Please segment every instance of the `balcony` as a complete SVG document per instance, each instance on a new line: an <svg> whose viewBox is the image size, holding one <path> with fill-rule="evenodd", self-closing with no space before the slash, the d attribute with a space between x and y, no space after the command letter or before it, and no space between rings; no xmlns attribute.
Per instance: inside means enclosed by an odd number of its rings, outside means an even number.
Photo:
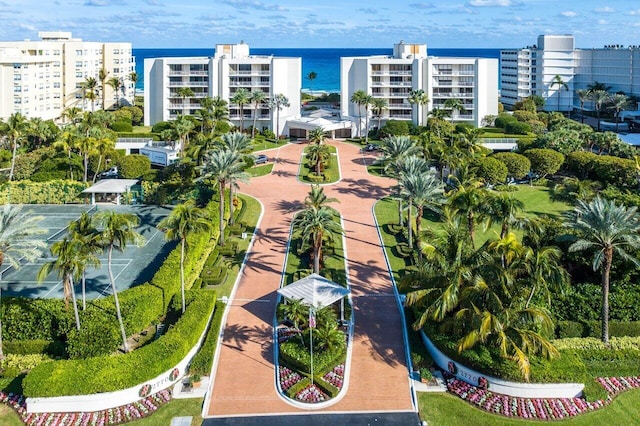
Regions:
<svg viewBox="0 0 640 426"><path fill-rule="evenodd" d="M373 71L372 70L371 75L380 76L387 76L385 75L392 76L412 76L412 71L395 71L385 70L381 70L379 71Z"/></svg>
<svg viewBox="0 0 640 426"><path fill-rule="evenodd" d="M436 76L474 76L476 72L472 71L464 71L442 70L434 70L433 75Z"/></svg>
<svg viewBox="0 0 640 426"><path fill-rule="evenodd" d="M412 87L412 82L399 82L381 81L371 82L371 87Z"/></svg>
<svg viewBox="0 0 640 426"><path fill-rule="evenodd" d="M209 83L207 82L192 82L186 81L188 82L169 82L169 87L208 87Z"/></svg>
<svg viewBox="0 0 640 426"><path fill-rule="evenodd" d="M229 84L230 87L259 87L270 86L270 82L246 82L230 81Z"/></svg>
<svg viewBox="0 0 640 426"><path fill-rule="evenodd" d="M249 71L244 71L230 70L229 73L230 76L239 76L237 75L246 76L252 75L263 76L268 76L270 75L270 71L253 70Z"/></svg>
<svg viewBox="0 0 640 426"><path fill-rule="evenodd" d="M183 103L185 104L179 103L171 103L171 101L168 105L169 108L178 109L189 109L193 108L200 109L202 104L198 103Z"/></svg>
<svg viewBox="0 0 640 426"><path fill-rule="evenodd" d="M475 94L471 93L433 93L433 98L452 98L469 99L473 99Z"/></svg>
<svg viewBox="0 0 640 426"><path fill-rule="evenodd" d="M194 71L174 70L170 70L168 75L171 76L207 76L209 75L208 71Z"/></svg>

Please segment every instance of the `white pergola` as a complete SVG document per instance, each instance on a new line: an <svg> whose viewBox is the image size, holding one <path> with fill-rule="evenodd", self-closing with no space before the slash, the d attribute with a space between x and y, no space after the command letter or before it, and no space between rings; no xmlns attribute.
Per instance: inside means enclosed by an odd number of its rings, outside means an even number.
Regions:
<svg viewBox="0 0 640 426"><path fill-rule="evenodd" d="M291 284L281 288L277 292L283 297L288 300L301 300L302 303L317 309L328 306L339 300L341 301L341 321L344 321L344 297L349 295L350 291L346 288L329 280L326 278L314 273Z"/></svg>
<svg viewBox="0 0 640 426"><path fill-rule="evenodd" d="M116 196L116 204L120 205L121 194L129 192L132 186L138 183L138 179L105 179L99 181L90 187L82 191L82 193L87 193L91 194L91 204L96 204L95 194L111 194Z"/></svg>

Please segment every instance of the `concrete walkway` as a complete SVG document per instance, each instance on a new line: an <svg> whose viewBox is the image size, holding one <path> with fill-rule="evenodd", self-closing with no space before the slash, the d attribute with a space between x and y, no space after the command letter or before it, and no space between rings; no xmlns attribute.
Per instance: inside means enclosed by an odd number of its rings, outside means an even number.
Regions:
<svg viewBox="0 0 640 426"><path fill-rule="evenodd" d="M260 200L265 210L255 240L229 310L210 390L209 404L204 409L204 417L244 417L279 414L303 414L308 411L291 406L277 393L275 385L273 327L276 298L283 268L291 223L294 213L303 207L302 202L311 187L296 180L303 145L290 144L271 152L269 157L276 156L272 175L253 179L240 190ZM338 148L342 180L324 188L328 196L338 198L341 203L331 205L341 213L345 229L347 263L352 294L355 325L349 387L343 399L334 405L318 411L322 413L375 412L410 412L414 410L404 347L401 320L374 221L372 209L375 201L387 195L393 181L368 175L364 162L374 159L371 155L363 156L358 147L344 142L329 142Z"/></svg>

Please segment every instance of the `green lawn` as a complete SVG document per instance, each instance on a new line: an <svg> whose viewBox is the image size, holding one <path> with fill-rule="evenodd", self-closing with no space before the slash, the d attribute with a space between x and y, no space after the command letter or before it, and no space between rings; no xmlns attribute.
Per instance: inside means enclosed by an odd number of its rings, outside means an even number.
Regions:
<svg viewBox="0 0 640 426"><path fill-rule="evenodd" d="M458 426L481 425L512 426L540 425L546 423L542 421L533 421L508 418L488 413L473 406L457 397L447 393L418 393L418 401L420 418L432 426ZM640 420L640 389L628 391L616 397L610 405L594 412L581 415L574 418L552 423L572 426L577 425L637 425Z"/></svg>
<svg viewBox="0 0 640 426"><path fill-rule="evenodd" d="M152 126L133 126L133 133L151 133L152 129Z"/></svg>
<svg viewBox="0 0 640 426"><path fill-rule="evenodd" d="M271 164L264 164L252 167L246 170L247 173L252 177L257 177L267 175L271 173L274 166L272 162Z"/></svg>
<svg viewBox="0 0 640 426"><path fill-rule="evenodd" d="M258 135L252 142L251 151L254 152L265 150L272 149L284 146L289 141L280 141L279 143L274 141L268 140Z"/></svg>
<svg viewBox="0 0 640 426"><path fill-rule="evenodd" d="M129 423L138 426L170 425L172 417L193 416L193 420L190 424L194 426L203 424L201 415L203 402L203 398L192 398L190 399L175 399L159 408L154 414L146 418Z"/></svg>
<svg viewBox="0 0 640 426"><path fill-rule="evenodd" d="M305 156L301 163L299 174L300 180L306 183L322 183L324 184L337 182L340 178L340 171L338 159L336 153L336 148L332 146L328 146L331 154L324 169L325 180L319 182L309 178L309 175L315 174L315 165L311 166L308 163Z"/></svg>

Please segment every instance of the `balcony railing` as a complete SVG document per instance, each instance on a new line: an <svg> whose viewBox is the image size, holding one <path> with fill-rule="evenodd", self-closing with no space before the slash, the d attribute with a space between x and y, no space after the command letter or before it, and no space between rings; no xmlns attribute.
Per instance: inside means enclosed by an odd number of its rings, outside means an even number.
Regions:
<svg viewBox="0 0 640 426"><path fill-rule="evenodd" d="M241 75L259 75L263 76L270 75L270 71L253 70L249 71L244 71L230 70L229 73L230 76Z"/></svg>
<svg viewBox="0 0 640 426"><path fill-rule="evenodd" d="M179 70L181 71L175 70L170 70L169 72L169 76L208 76L208 71L189 71Z"/></svg>
<svg viewBox="0 0 640 426"><path fill-rule="evenodd" d="M371 85L377 87L412 87L412 82L395 82L383 81L385 82L379 81L381 82L372 82Z"/></svg>
<svg viewBox="0 0 640 426"><path fill-rule="evenodd" d="M435 76L474 76L476 72L472 71L451 71L435 70L433 74Z"/></svg>
<svg viewBox="0 0 640 426"><path fill-rule="evenodd" d="M255 87L266 86L270 86L270 82L246 82L230 81L228 86L239 87Z"/></svg>
<svg viewBox="0 0 640 426"><path fill-rule="evenodd" d="M188 82L169 82L169 87L208 87L209 83L207 82L192 82L186 81Z"/></svg>
<svg viewBox="0 0 640 426"><path fill-rule="evenodd" d="M475 94L469 93L433 93L433 98L456 98L469 99L473 99Z"/></svg>
<svg viewBox="0 0 640 426"><path fill-rule="evenodd" d="M375 76L381 75L402 76L410 76L412 75L412 71L395 71L385 70L381 70L379 71L373 71L372 70L371 75L377 75Z"/></svg>

